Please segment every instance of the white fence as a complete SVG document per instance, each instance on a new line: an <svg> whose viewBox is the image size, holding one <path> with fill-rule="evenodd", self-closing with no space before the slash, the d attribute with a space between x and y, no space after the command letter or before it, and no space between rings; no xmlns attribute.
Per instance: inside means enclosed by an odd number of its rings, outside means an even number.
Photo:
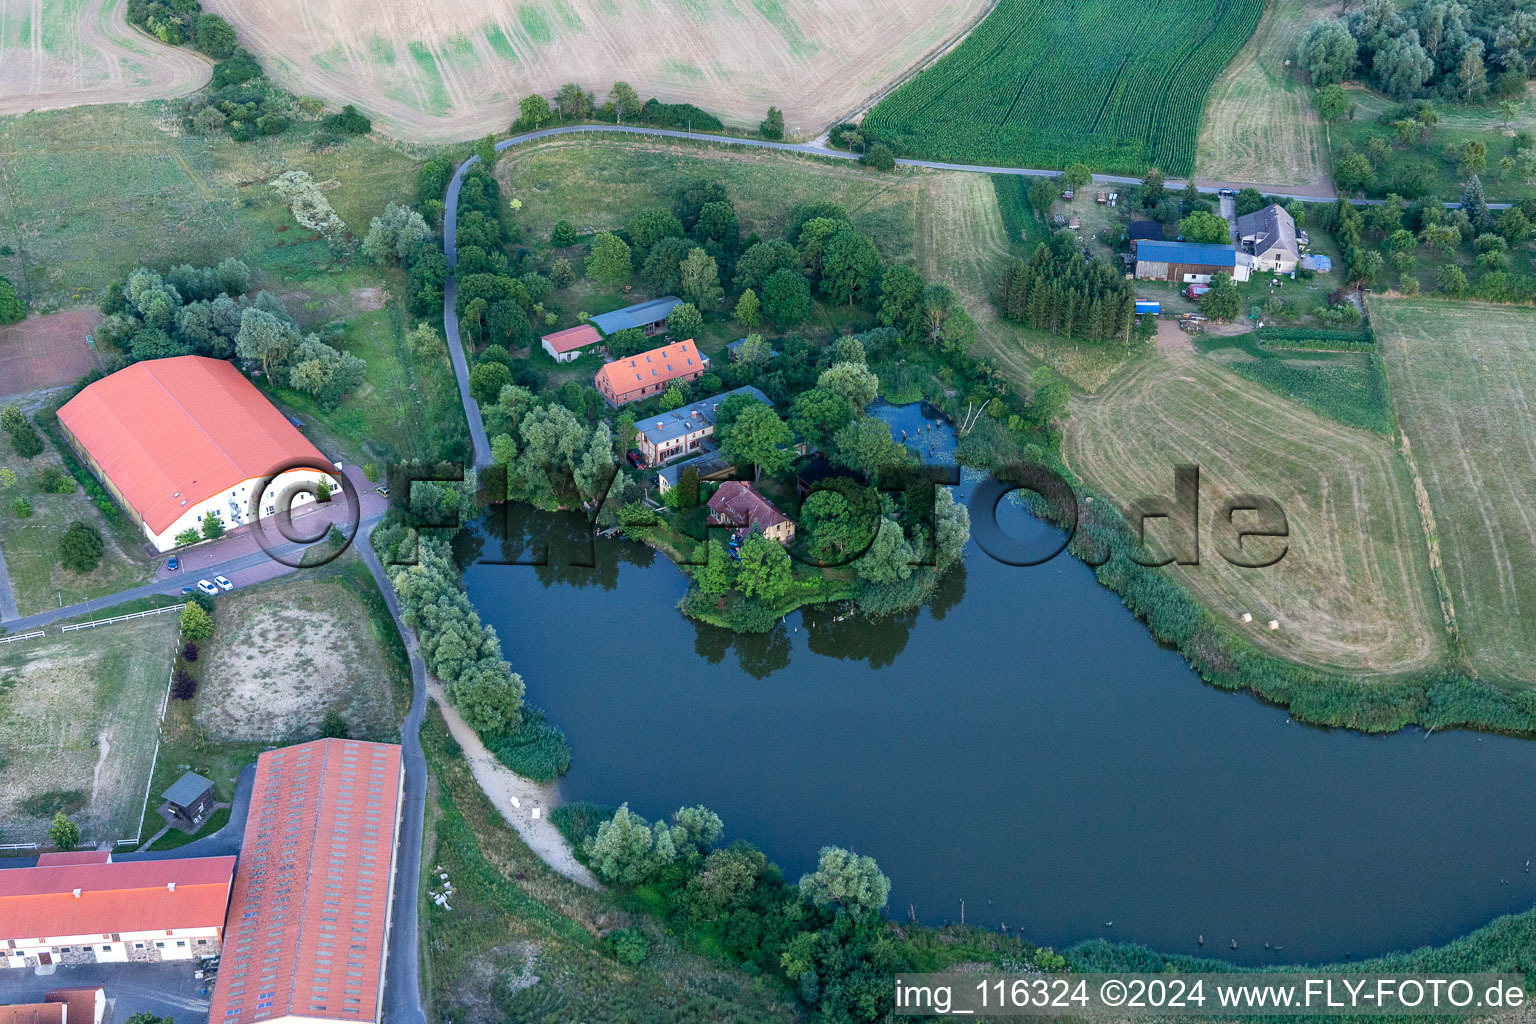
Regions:
<svg viewBox="0 0 1536 1024"><path fill-rule="evenodd" d="M62 631L66 632L97 627L164 613L171 611L180 611L183 606L179 604L174 604L159 608L81 623L62 625Z"/></svg>
<svg viewBox="0 0 1536 1024"><path fill-rule="evenodd" d="M0 645L40 637L46 634L43 630L35 630L30 632L9 636L0 637Z"/></svg>
<svg viewBox="0 0 1536 1024"><path fill-rule="evenodd" d="M40 844L36 843L13 843L11 844L0 844L0 851L35 850L40 848Z"/></svg>

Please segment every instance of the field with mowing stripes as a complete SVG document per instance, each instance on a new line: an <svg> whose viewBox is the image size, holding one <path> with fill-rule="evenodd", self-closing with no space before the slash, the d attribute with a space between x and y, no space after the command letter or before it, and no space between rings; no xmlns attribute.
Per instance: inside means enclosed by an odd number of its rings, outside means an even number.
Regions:
<svg viewBox="0 0 1536 1024"><path fill-rule="evenodd" d="M414 141L448 141L507 131L519 99L532 92L550 95L571 80L603 99L615 80L626 80L645 98L693 102L735 125L757 126L770 104L782 107L791 133L811 137L832 121L848 114L966 28L985 6L983 0L934 3L921 0L687 0L659 5L640 0L398 0L384 5L346 0L207 0L205 7L228 18L275 79L296 92L318 96L335 105L352 101L372 114L377 125Z"/></svg>
<svg viewBox="0 0 1536 1024"><path fill-rule="evenodd" d="M0 0L0 115L94 103L110 103L174 97L195 91L210 79L212 63L187 48L167 46L129 26L124 17L125 0Z"/></svg>
<svg viewBox="0 0 1536 1024"><path fill-rule="evenodd" d="M1196 172L1202 178L1227 182L1255 182L1300 186L1326 183L1324 134L1312 100L1312 90L1294 67L1287 66L1310 25L1331 12L1332 0L1272 0L1254 34L1210 90L1200 135Z"/></svg>
<svg viewBox="0 0 1536 1024"><path fill-rule="evenodd" d="M1472 670L1485 677L1536 682L1531 650L1536 631L1536 396L1536 310L1453 302L1376 300L1372 311L1396 408L1414 467L1426 488L1455 617Z"/></svg>
<svg viewBox="0 0 1536 1024"><path fill-rule="evenodd" d="M1018 166L1059 167L1081 160L1096 171L1140 174L1150 166L1179 177L1193 170L1203 102L1212 83L1251 35L1263 10L1262 0L1082 0L1066 5L1045 0L1001 0L991 14L955 49L876 106L863 122L870 133L893 139L904 153L934 159Z"/></svg>
<svg viewBox="0 0 1536 1024"><path fill-rule="evenodd" d="M1301 663L1352 671L1363 679L1439 667L1448 648L1409 475L1387 438L1334 423L1186 349L1161 350L1130 368L1096 395L1075 402L1066 431L1066 457L1076 473L1123 508L1138 497L1172 493L1174 465L1191 462L1201 467L1202 564L1168 570L1218 617L1226 618L1257 644ZM1219 556L1210 522L1227 496L1239 493L1263 494L1277 500L1288 515L1289 551L1277 565L1263 569L1236 569ZM1273 633L1259 624L1278 618L1281 628ZM1254 625L1237 624L1244 611L1254 615Z"/></svg>

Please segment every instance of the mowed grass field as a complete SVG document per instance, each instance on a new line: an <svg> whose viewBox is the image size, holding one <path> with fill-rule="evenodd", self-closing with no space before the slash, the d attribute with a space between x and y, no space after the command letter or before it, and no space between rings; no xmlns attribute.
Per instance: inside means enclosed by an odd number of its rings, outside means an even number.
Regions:
<svg viewBox="0 0 1536 1024"><path fill-rule="evenodd" d="M17 458L8 440L0 439L0 468L11 468L17 475L18 483L0 493L0 541L20 614L27 615L117 592L149 581L155 565L141 547L142 536L131 526L113 527L79 486L70 494L43 494L36 480L47 466L62 466L62 461L50 442L41 454L31 459ZM64 530L77 519L97 529L103 540L103 556L96 570L81 575L62 567L57 546ZM18 497L25 497L32 507L31 516L19 518L9 504Z"/></svg>
<svg viewBox="0 0 1536 1024"><path fill-rule="evenodd" d="M1251 182L1279 185L1327 185L1326 156L1323 128L1312 100L1311 90L1291 63L1302 38L1315 21L1328 15L1337 5L1329 0L1270 0L1253 35L1216 81L1207 97L1194 169L1198 178L1221 182Z"/></svg>
<svg viewBox="0 0 1536 1024"><path fill-rule="evenodd" d="M0 646L0 777L0 832L4 842L42 841L55 810L64 810L79 824L87 844L133 837L138 826L158 733L161 704L171 666L177 631L177 615L165 614L63 635L52 629L46 637Z"/></svg>
<svg viewBox="0 0 1536 1024"><path fill-rule="evenodd" d="M1416 300L1376 300L1372 308L1393 397L1414 466L1427 492L1456 621L1471 668L1484 677L1536 682L1536 309Z"/></svg>
<svg viewBox="0 0 1536 1024"><path fill-rule="evenodd" d="M1260 646L1298 662L1379 677L1440 666L1448 647L1407 468L1385 437L1339 425L1228 371L1189 348L1163 348L1130 368L1096 395L1075 401L1065 432L1068 464L1093 488L1124 508L1141 496L1172 494L1174 465L1193 462L1201 468L1202 564L1168 570L1217 616L1227 620ZM1234 568L1219 555L1212 521L1226 497L1241 493L1265 495L1280 503L1290 523L1289 551L1277 565L1262 569ZM1256 620L1247 626L1238 621L1245 611ZM1263 627L1272 618L1281 624L1275 632Z"/></svg>
<svg viewBox="0 0 1536 1024"><path fill-rule="evenodd" d="M1201 113L1208 89L1253 32L1263 10L1263 0L1082 0L1066 5L1045 0L1002 0L962 43L881 102L865 118L866 133L893 139L902 152L927 158L1030 167L1060 167L1079 160L1097 171L1140 174L1151 166L1180 177L1194 168Z"/></svg>
<svg viewBox="0 0 1536 1024"><path fill-rule="evenodd" d="M986 7L984 0L936 4L920 0L688 0L660 5L638 0L407 0L383 6L332 0L278 0L257 4L231 0L208 0L205 7L227 17L274 77L295 92L320 96L336 105L354 101L401 138L438 141L463 140L506 129L522 96L535 92L550 95L571 80L603 99L615 80L629 81L644 98L692 102L734 124L754 127L771 104L783 109L791 131L813 136L827 123L854 110L964 28Z"/></svg>
<svg viewBox="0 0 1536 1024"><path fill-rule="evenodd" d="M0 0L0 115L89 104L161 99L184 95L204 86L211 77L212 63L186 47L170 47L129 26L124 18L125 0Z"/></svg>

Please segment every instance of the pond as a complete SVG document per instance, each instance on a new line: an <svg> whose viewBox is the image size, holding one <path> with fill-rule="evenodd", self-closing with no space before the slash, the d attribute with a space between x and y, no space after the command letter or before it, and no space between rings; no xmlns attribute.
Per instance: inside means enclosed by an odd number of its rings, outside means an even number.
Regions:
<svg viewBox="0 0 1536 1024"><path fill-rule="evenodd" d="M792 879L813 866L820 845L837 844L874 856L893 881L889 916L938 925L964 920L1059 946L1095 936L1254 964L1342 959L1443 942L1536 901L1536 782L1536 743L1464 732L1373 736L1296 725L1283 710L1205 685L1177 653L1160 647L1086 567L1065 555L1030 569L998 564L971 544L928 608L875 623L825 608L795 613L767 636L740 636L686 619L674 607L688 587L681 571L639 544L598 542L594 569L572 567L588 550L565 542L580 523L517 506L486 532L481 561L465 572L468 592L536 702L569 737L574 763L560 785L564 799L629 804L652 819L700 802L724 817L728 836L757 843ZM1006 502L1003 527L1045 542L1047 528ZM525 559L552 537L550 567L487 564ZM912 432L919 413L887 409L882 414Z"/></svg>

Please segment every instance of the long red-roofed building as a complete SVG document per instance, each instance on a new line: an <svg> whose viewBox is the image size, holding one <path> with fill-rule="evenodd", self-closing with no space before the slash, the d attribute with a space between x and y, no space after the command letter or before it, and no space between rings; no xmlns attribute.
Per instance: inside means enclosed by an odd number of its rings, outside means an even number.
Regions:
<svg viewBox="0 0 1536 1024"><path fill-rule="evenodd" d="M252 488L284 463L302 459L305 466L284 472L266 483L256 518L278 512L278 494L295 485L326 479L334 491L340 486L328 459L228 361L189 355L137 362L85 387L57 413L68 440L160 552L171 549L185 530L200 531L205 516L217 512L227 529L251 522ZM301 492L292 499L295 507L313 499Z"/></svg>
<svg viewBox="0 0 1536 1024"><path fill-rule="evenodd" d="M234 856L115 862L105 854L80 854L45 854L34 867L0 869L0 962L9 967L108 962L177 960L219 952L235 864Z"/></svg>
<svg viewBox="0 0 1536 1024"><path fill-rule="evenodd" d="M292 1020L378 1021L385 975L403 775L400 746L343 739L323 739L260 754L227 924L224 951L210 1012L210 1024L240 1024Z"/></svg>
<svg viewBox="0 0 1536 1024"><path fill-rule="evenodd" d="M692 381L703 375L709 365L709 359L698 352L694 342L690 339L611 361L603 365L596 374L594 384L610 406L617 407L661 394L672 380Z"/></svg>

